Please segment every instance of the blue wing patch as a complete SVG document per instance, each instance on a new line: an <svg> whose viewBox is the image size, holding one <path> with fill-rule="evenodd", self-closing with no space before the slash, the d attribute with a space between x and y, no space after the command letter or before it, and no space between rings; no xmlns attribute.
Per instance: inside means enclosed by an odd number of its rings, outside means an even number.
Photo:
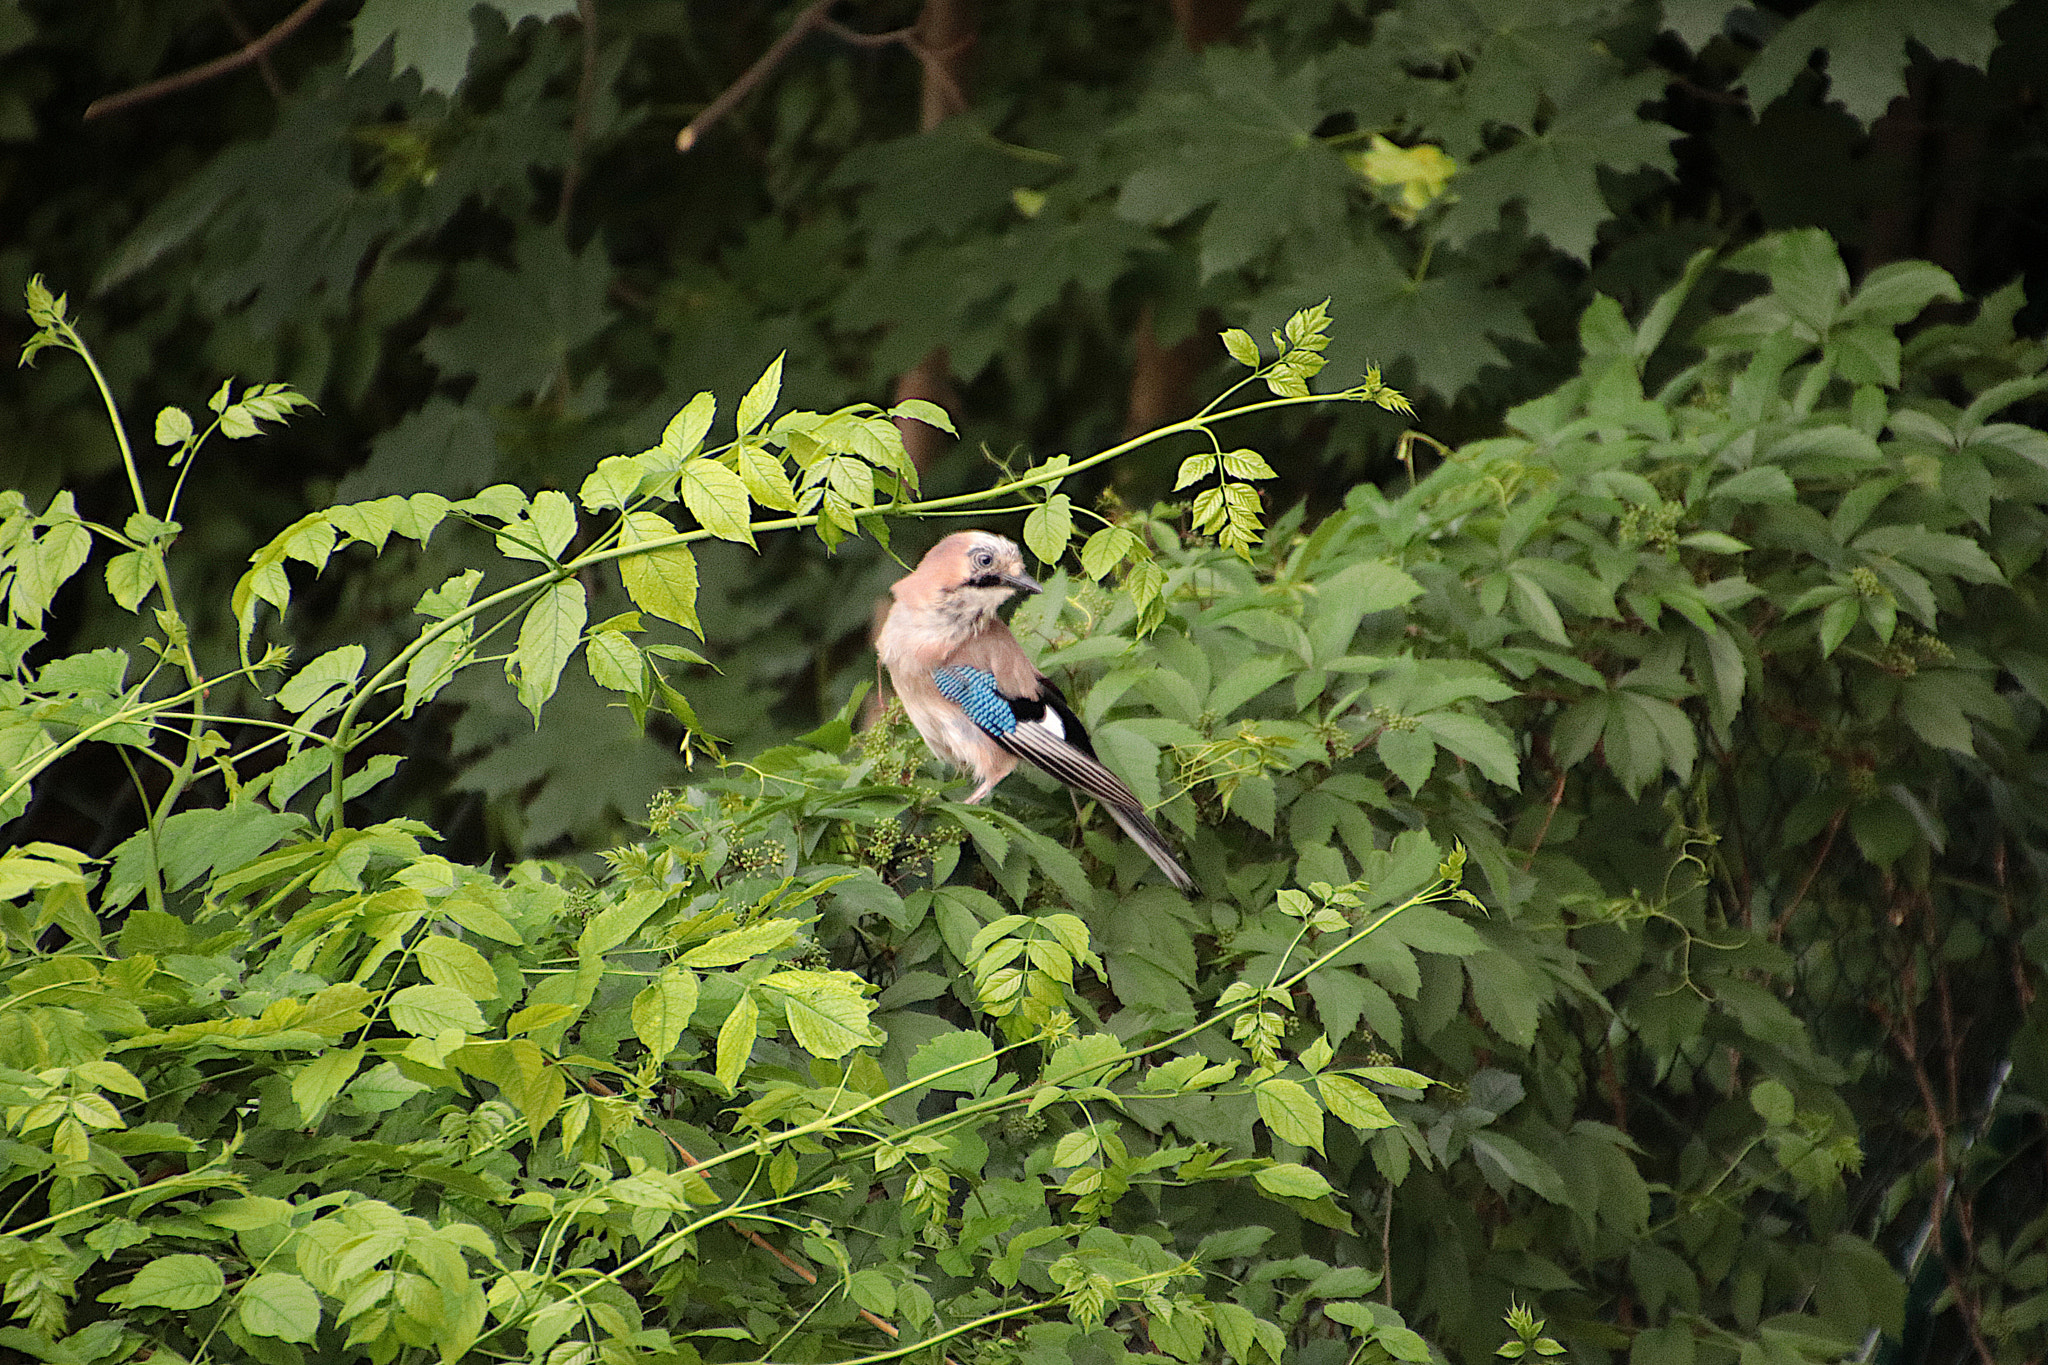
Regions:
<svg viewBox="0 0 2048 1365"><path fill-rule="evenodd" d="M976 725L986 733L998 737L1007 736L1017 728L1018 719L1010 701L998 691L992 674L982 669L961 665L936 668L931 675L941 694L958 705Z"/></svg>

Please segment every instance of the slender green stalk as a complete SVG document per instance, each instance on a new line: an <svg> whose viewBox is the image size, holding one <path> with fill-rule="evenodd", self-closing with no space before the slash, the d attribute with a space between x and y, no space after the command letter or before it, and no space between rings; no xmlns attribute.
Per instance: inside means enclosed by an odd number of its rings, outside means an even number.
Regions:
<svg viewBox="0 0 2048 1365"><path fill-rule="evenodd" d="M330 833L345 827L342 799L347 755L360 739L355 732L358 717L371 698L400 676L415 656L444 635L497 608L519 602L594 566L715 538L711 532L701 527L628 545L604 543L616 537L602 535L592 549L541 574L488 595L426 629L360 686L335 720L330 788L334 794ZM1175 435L1206 430L1213 421L1292 407L1316 405L1345 398L1346 393L1279 397L1219 411L1216 404L1260 376L1254 373L1194 416L1119 443L1084 459L1063 465L1043 466L985 490L944 497L886 504L862 510L861 515L919 516L984 505L1028 490L1053 484ZM750 530L757 535L776 531L809 529L825 518L821 511L751 522Z"/></svg>

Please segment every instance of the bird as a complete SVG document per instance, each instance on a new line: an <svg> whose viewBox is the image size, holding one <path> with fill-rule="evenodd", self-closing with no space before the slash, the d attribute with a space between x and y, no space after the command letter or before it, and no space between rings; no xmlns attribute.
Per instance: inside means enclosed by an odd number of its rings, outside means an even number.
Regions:
<svg viewBox="0 0 2048 1365"><path fill-rule="evenodd" d="M980 782L964 803L982 802L1023 757L1069 787L1098 801L1179 890L1192 895L1197 886L1130 788L1098 760L1084 727L1057 686L1039 671L997 611L1017 593L1039 594L1041 585L1025 573L1019 546L1004 536L977 530L950 533L927 552L913 571L892 586L893 603L876 640L877 652L912 723L936 755L971 772Z"/></svg>

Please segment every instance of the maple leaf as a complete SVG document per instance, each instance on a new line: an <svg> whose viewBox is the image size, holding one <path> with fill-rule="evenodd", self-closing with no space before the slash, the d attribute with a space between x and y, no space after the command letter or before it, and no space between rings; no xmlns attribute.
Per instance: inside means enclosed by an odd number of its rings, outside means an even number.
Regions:
<svg viewBox="0 0 2048 1365"><path fill-rule="evenodd" d="M1147 105L1120 130L1169 152L1153 155L1124 181L1115 209L1121 217L1159 227L1175 225L1205 207L1211 210L1200 231L1199 262L1203 278L1246 264L1283 240L1332 240L1338 234L1352 181L1342 158L1314 135L1325 111L1318 95L1319 76L1311 64L1283 77L1265 52L1217 46L1207 49L1195 70L1179 64L1162 71Z"/></svg>
<svg viewBox="0 0 2048 1365"><path fill-rule="evenodd" d="M1404 392L1423 386L1450 400L1474 383L1483 369L1510 363L1489 337L1535 342L1536 336L1520 301L1507 290L1494 286L1490 270L1441 247L1432 256L1432 274L1419 282L1381 242L1368 236L1340 254L1297 259L1290 287L1293 297L1332 297L1336 325L1319 388L1336 389L1354 383L1374 364L1381 366ZM1247 325L1276 326L1281 316L1276 302L1272 315L1258 314Z"/></svg>
<svg viewBox="0 0 2048 1365"><path fill-rule="evenodd" d="M1903 5L1887 0L1822 0L1778 30L1744 72L1744 83L1754 108L1760 110L1785 93L1816 50L1826 50L1829 97L1866 126L1882 115L1893 99L1905 93L1905 73L1912 59L1908 44L1917 44L1938 60L1947 59L1982 68L1998 43L1994 18L2008 6L2008 0L1919 0Z"/></svg>
<svg viewBox="0 0 2048 1365"><path fill-rule="evenodd" d="M487 7L498 11L511 28L528 18L548 19L576 12L575 0L367 0L351 24L351 72L360 67L388 42L392 48L394 75L413 68L419 72L424 91L453 94L465 79L476 37L471 15L474 8Z"/></svg>
<svg viewBox="0 0 2048 1365"><path fill-rule="evenodd" d="M963 113L919 134L854 149L842 160L826 182L832 187L864 187L859 220L877 246L896 247L931 233L952 236L980 222L1013 212L1013 191L1045 179L1045 168L1011 155L976 115Z"/></svg>
<svg viewBox="0 0 2048 1365"><path fill-rule="evenodd" d="M1445 216L1445 240L1457 245L1497 225L1500 210L1511 201L1522 201L1531 234L1546 237L1555 248L1583 260L1589 257L1600 224L1612 216L1600 188L1598 170L1627 171L1646 166L1669 172L1674 165L1668 144L1680 135L1675 129L1638 115L1637 105L1660 97L1665 78L1654 70L1591 88L1580 101L1563 106L1540 132L1461 171L1457 181L1460 200Z"/></svg>
<svg viewBox="0 0 2048 1365"><path fill-rule="evenodd" d="M427 358L448 375L476 374L477 381L470 400L492 406L512 402L553 385L569 352L599 333L610 319L605 300L610 268L604 252L587 246L581 254L572 254L557 228L538 228L522 233L515 246L513 272L479 259L457 268L454 301L465 313L459 322L430 331L420 347Z"/></svg>

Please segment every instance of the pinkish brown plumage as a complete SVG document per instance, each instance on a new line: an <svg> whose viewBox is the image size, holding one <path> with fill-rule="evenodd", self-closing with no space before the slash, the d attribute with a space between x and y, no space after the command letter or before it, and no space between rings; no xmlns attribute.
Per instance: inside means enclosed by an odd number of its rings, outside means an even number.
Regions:
<svg viewBox="0 0 2048 1365"><path fill-rule="evenodd" d="M967 530L944 537L892 591L894 603L877 639L877 651L913 724L937 755L970 771L979 780L967 803L982 801L1023 757L1101 804L1179 889L1191 893L1196 886L1131 790L1097 760L1085 731L1056 687L1037 670L997 612L1016 591L1036 593L1041 587L1024 572L1021 553L1013 542L991 533Z"/></svg>

